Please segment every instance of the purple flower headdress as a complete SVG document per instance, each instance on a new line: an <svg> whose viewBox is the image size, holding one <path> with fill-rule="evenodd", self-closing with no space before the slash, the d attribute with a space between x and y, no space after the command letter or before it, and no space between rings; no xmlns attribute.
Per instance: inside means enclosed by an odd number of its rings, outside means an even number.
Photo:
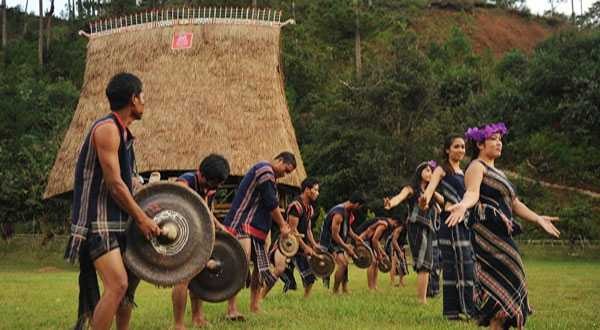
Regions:
<svg viewBox="0 0 600 330"><path fill-rule="evenodd" d="M424 161L420 163L417 167L417 173L418 171L420 176L420 170L421 172L424 168L426 166L432 169L433 171L437 166L437 162L434 160L430 160L428 161Z"/></svg>
<svg viewBox="0 0 600 330"><path fill-rule="evenodd" d="M432 170L436 168L437 166L437 162L434 160L429 160L427 163L427 164Z"/></svg>
<svg viewBox="0 0 600 330"><path fill-rule="evenodd" d="M506 125L502 122L492 124L488 124L480 128L478 127L473 127L468 129L465 134L465 138L469 140L473 140L478 142L482 142L484 141L494 134L498 133L501 135L505 135L508 131Z"/></svg>

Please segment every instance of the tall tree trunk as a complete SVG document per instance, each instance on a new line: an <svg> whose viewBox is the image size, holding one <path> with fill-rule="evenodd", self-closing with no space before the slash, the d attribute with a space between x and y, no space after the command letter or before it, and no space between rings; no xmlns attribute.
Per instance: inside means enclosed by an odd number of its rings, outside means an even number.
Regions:
<svg viewBox="0 0 600 330"><path fill-rule="evenodd" d="M51 41L52 33L51 29L53 16L55 7L54 6L54 1L56 0L50 0L51 2L50 9L46 14L46 51L48 54L49 50Z"/></svg>
<svg viewBox="0 0 600 330"><path fill-rule="evenodd" d="M24 13L25 13L24 17L24 21L22 35L23 37L27 34L28 30L29 21L27 13L28 8L28 4L29 0L26 0L25 8Z"/></svg>
<svg viewBox="0 0 600 330"><path fill-rule="evenodd" d="M68 19L71 20L72 16L71 0L67 0L67 3Z"/></svg>
<svg viewBox="0 0 600 330"><path fill-rule="evenodd" d="M6 12L6 0L2 0L2 39L1 46L2 44L2 49L5 49L7 44L7 31Z"/></svg>
<svg viewBox="0 0 600 330"><path fill-rule="evenodd" d="M361 78L362 61L361 56L361 48L360 25L359 15L360 11L360 0L354 0L355 10L355 64L356 74L357 80Z"/></svg>
<svg viewBox="0 0 600 330"><path fill-rule="evenodd" d="M38 63L41 69L42 67L43 69L44 60L43 62L44 48L44 26L43 21L44 23L43 6L43 0L39 0L39 13L38 44Z"/></svg>
<svg viewBox="0 0 600 330"><path fill-rule="evenodd" d="M94 0L89 0L88 3L90 10L90 16L92 16L92 17L97 15L97 8Z"/></svg>
<svg viewBox="0 0 600 330"><path fill-rule="evenodd" d="M572 22L575 23L575 17L574 4L574 0L571 0L572 10L572 14L571 19L572 17Z"/></svg>
<svg viewBox="0 0 600 330"><path fill-rule="evenodd" d="M82 19L84 15L83 5L82 0L77 0L77 6L78 18Z"/></svg>
<svg viewBox="0 0 600 330"><path fill-rule="evenodd" d="M87 0L84 2L86 3L87 13L87 17L93 17L94 15L94 10L93 1Z"/></svg>

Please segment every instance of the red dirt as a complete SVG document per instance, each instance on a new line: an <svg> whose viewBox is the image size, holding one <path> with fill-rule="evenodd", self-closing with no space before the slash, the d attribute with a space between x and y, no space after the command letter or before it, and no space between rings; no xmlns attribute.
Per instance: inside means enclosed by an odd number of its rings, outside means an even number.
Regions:
<svg viewBox="0 0 600 330"><path fill-rule="evenodd" d="M49 273L60 272L61 270L55 267L43 267L38 269L37 272L42 273Z"/></svg>
<svg viewBox="0 0 600 330"><path fill-rule="evenodd" d="M411 26L421 37L423 46L427 46L431 42L442 42L446 40L454 26L459 27L471 40L473 49L480 54L488 48L496 58L513 49L518 49L528 54L532 52L535 46L561 28L550 26L540 19L533 17L528 18L506 10L477 8L470 12L465 12L431 8L426 10L424 15L411 22Z"/></svg>

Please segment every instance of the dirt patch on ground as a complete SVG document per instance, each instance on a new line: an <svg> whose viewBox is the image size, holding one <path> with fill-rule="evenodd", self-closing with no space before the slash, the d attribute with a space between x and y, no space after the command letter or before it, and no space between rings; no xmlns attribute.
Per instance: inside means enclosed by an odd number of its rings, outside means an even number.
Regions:
<svg viewBox="0 0 600 330"><path fill-rule="evenodd" d="M459 27L470 39L474 50L480 54L488 50L496 57L500 57L505 53L513 49L518 49L528 54L532 52L535 46L559 30L562 26L551 26L547 24L540 18L522 16L514 12L498 9L491 9L477 8L469 12L431 8L424 11L423 15L413 20L410 25L419 35L421 46L426 47L432 42L440 43L446 41L453 27Z"/></svg>
<svg viewBox="0 0 600 330"><path fill-rule="evenodd" d="M60 272L61 270L59 268L55 267L48 266L50 267L44 267L37 269L37 272L40 273L51 273Z"/></svg>

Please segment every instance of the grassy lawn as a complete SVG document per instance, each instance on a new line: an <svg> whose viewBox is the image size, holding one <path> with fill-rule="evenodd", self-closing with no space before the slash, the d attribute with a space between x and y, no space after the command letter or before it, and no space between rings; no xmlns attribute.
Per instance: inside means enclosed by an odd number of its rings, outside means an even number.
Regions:
<svg viewBox="0 0 600 330"><path fill-rule="evenodd" d="M403 288L391 287L387 276L380 275L379 292L369 292L366 287L366 272L352 267L349 275L351 294L346 296L332 296L319 282L315 286L314 294L309 300L304 300L300 291L282 295L280 283L263 304L263 313L259 315L249 315L246 323L230 323L222 319L226 304L206 304L206 312L212 328L224 329L235 328L262 328L360 329L369 328L442 329L477 329L473 323L445 321L441 316L442 302L440 297L431 300L428 306L417 306L415 297L415 276L413 272L407 279L407 286ZM60 259L64 241L56 240L43 247L29 238L18 238L8 243L0 242L0 329L65 329L72 326L76 317L77 301L77 269L67 265ZM600 327L597 309L600 304L600 263L598 249L589 249L570 257L566 247L524 247L526 268L529 284L531 303L536 312L527 323L528 329L591 329ZM136 300L139 307L133 312L132 329L168 329L172 322L170 295L170 290L158 288L143 282L138 289ZM240 300L241 310L248 315L249 290L243 290ZM192 325L188 316L188 326Z"/></svg>

